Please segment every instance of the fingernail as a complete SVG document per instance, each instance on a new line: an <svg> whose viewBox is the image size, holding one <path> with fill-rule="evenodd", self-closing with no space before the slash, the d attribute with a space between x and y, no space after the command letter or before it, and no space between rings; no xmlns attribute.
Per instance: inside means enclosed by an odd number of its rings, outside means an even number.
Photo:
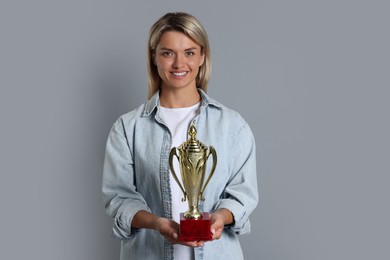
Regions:
<svg viewBox="0 0 390 260"><path fill-rule="evenodd" d="M177 239L178 238L178 234L174 233L173 236L174 239Z"/></svg>
<svg viewBox="0 0 390 260"><path fill-rule="evenodd" d="M211 232L214 236L215 232L215 229L211 229Z"/></svg>

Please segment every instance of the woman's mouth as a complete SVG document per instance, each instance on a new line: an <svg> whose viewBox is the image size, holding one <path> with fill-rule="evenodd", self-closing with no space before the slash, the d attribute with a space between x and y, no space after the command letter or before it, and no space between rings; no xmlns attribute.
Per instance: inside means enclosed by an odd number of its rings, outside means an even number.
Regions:
<svg viewBox="0 0 390 260"><path fill-rule="evenodd" d="M185 76L188 72L184 71L185 72L171 72L172 75L176 77L181 77Z"/></svg>

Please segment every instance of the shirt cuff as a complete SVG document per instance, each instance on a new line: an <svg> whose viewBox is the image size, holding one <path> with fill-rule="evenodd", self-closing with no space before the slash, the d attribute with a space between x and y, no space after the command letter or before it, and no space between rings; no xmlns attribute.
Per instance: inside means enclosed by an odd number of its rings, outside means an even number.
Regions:
<svg viewBox="0 0 390 260"><path fill-rule="evenodd" d="M233 224L228 226L227 228L228 228L238 235L245 234L250 232L250 224L249 220L246 216L246 211L244 207L238 202L234 200L230 199L223 199L218 202L213 211L213 212L219 209L224 208L230 210L233 215L234 219L234 223Z"/></svg>
<svg viewBox="0 0 390 260"><path fill-rule="evenodd" d="M131 227L132 220L134 216L138 211L143 210L149 212L151 212L151 210L143 204L141 204L136 206L132 205L124 205L119 209L117 214L114 219L114 223L112 231L112 236L117 239L122 240L127 240L132 238L139 230L139 229Z"/></svg>

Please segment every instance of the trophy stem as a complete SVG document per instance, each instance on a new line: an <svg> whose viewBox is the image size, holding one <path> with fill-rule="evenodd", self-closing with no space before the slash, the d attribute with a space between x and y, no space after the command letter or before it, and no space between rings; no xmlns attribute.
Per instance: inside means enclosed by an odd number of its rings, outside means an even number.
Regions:
<svg viewBox="0 0 390 260"><path fill-rule="evenodd" d="M198 206L189 206L188 212L187 210L184 214L184 218L189 219L198 219L202 218L202 212L199 211Z"/></svg>

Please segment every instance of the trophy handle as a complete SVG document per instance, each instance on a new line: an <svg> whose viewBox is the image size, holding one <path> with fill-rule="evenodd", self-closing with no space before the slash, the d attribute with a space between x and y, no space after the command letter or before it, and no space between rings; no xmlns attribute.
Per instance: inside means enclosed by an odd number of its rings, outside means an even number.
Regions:
<svg viewBox="0 0 390 260"><path fill-rule="evenodd" d="M176 156L179 161L179 158L177 154L177 150L176 147L173 147L171 150L169 157L169 164L171 172L174 178L174 179L182 191L184 196L182 199L183 202L186 201L187 194L186 193L177 176L174 169L173 164L173 157Z"/></svg>
<svg viewBox="0 0 390 260"><path fill-rule="evenodd" d="M214 173L216 167L217 161L217 155L215 150L213 146L210 146L208 150L208 156L207 154L206 160L206 162L211 154L213 157L213 161L212 168L211 168L209 176L206 181L201 191L200 196L201 199L204 200L203 195L203 193L210 180Z"/></svg>

